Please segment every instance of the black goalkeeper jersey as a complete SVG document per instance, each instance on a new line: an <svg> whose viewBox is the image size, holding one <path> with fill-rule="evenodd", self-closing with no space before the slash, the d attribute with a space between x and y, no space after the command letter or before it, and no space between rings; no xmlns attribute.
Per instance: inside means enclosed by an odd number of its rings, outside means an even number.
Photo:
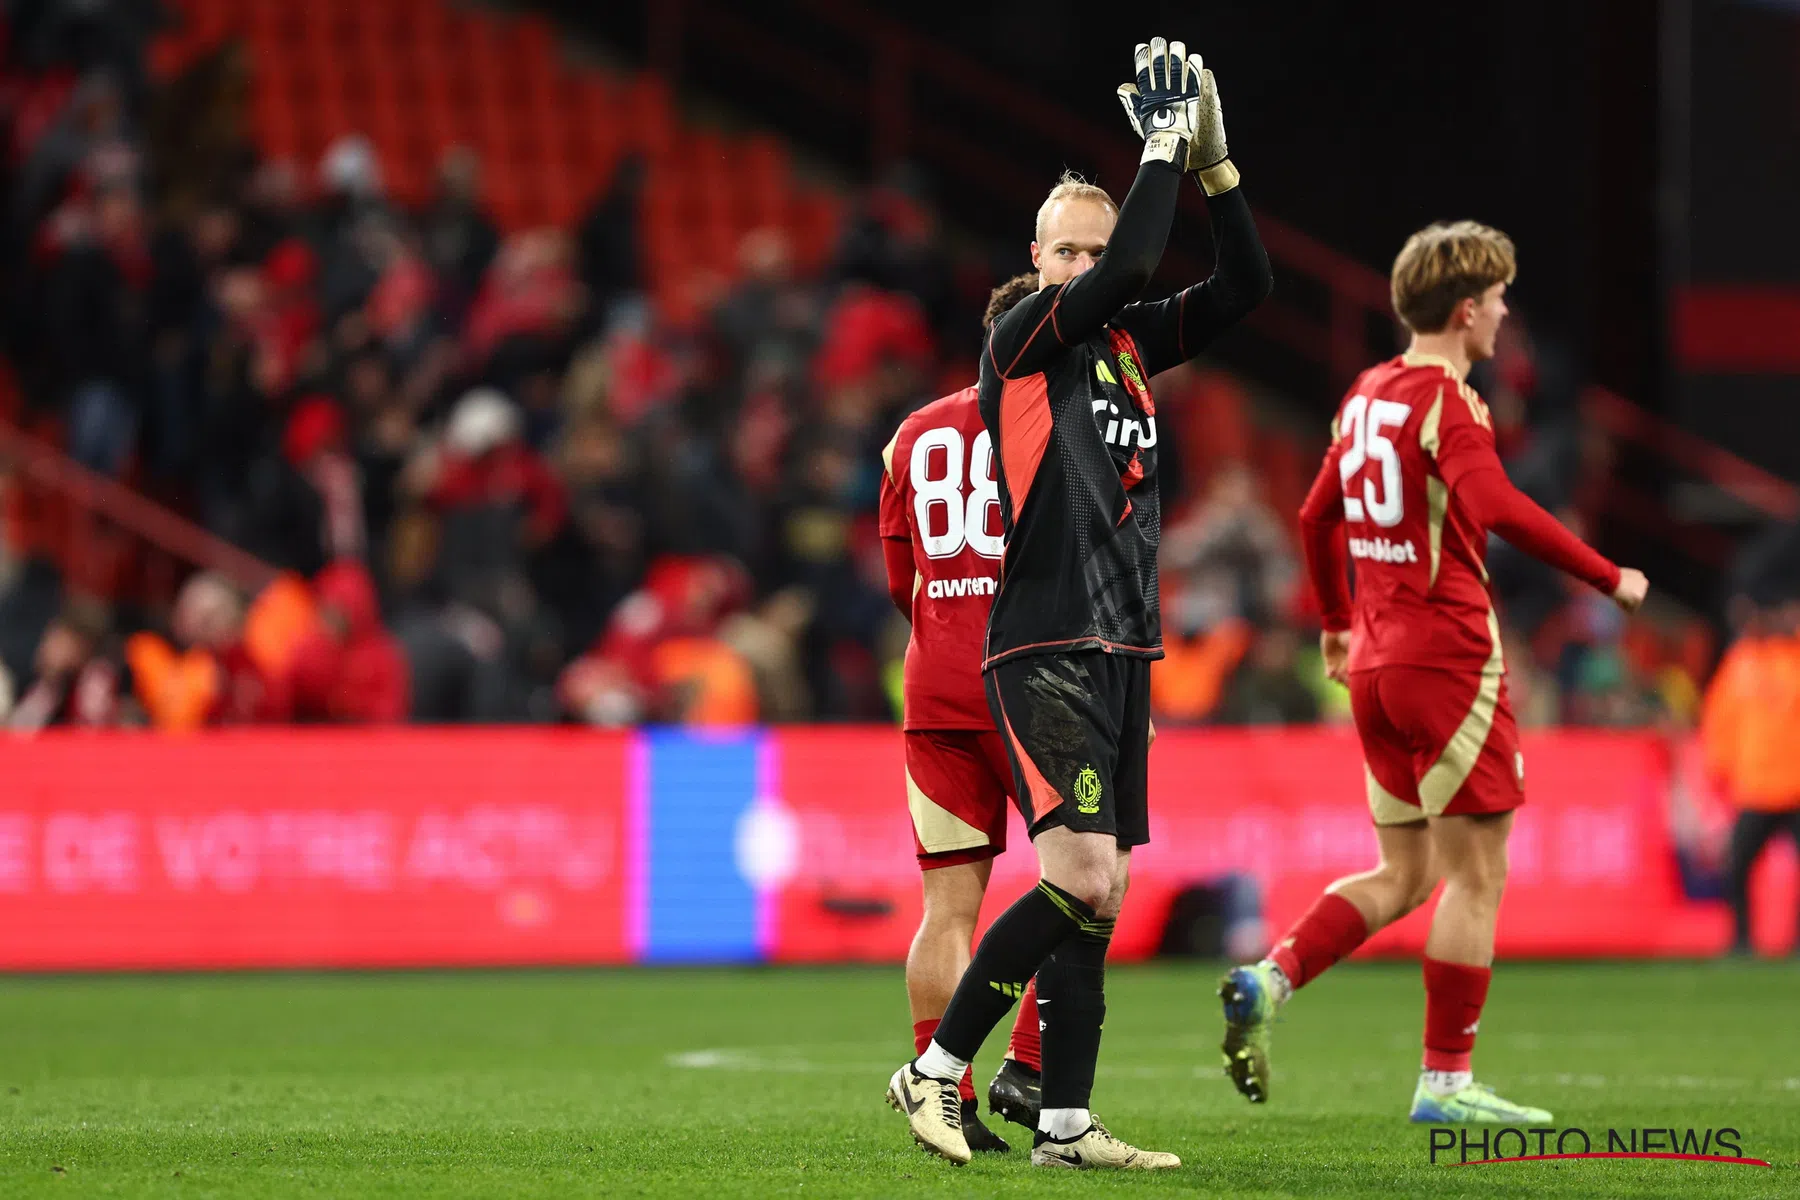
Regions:
<svg viewBox="0 0 1800 1200"><path fill-rule="evenodd" d="M981 416L993 439L1006 540L1000 584L987 629L984 667L1024 654L1095 649L1147 658L1162 657L1158 574L1160 507L1157 477L1159 430L1150 378L1192 356L1259 302L1270 286L1268 262L1239 189L1211 199L1219 266L1209 280L1157 303L1127 303L1143 286L1161 253L1180 176L1161 163L1142 166L1103 260L1083 276L1028 297L995 323L980 363ZM1162 237L1146 238L1144 227L1161 218ZM1154 242L1148 268L1142 263L1147 241Z"/></svg>

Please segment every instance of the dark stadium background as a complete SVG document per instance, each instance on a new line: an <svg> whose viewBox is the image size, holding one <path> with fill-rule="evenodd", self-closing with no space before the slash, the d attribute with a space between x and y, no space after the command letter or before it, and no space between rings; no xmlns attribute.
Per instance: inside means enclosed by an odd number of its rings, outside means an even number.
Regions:
<svg viewBox="0 0 1800 1200"><path fill-rule="evenodd" d="M1074 0L1014 0L967 6L875 2L865 7L924 38L955 48L1026 102L1042 97L1109 130L1121 120L1111 91L1123 79L1118 47L1139 40L1136 29L1184 27L1220 80L1232 142L1257 204L1369 264L1383 266L1406 235L1426 221L1472 215L1514 233L1525 265L1516 293L1537 321L1575 348L1578 369L1651 404L1661 381L1656 195L1658 161L1657 5L1625 1L1493 5L1276 3L1093 5ZM676 66L685 85L779 119L849 169L879 166L880 148L864 120L845 120L845 108L809 103L791 65L740 52L708 26L709 15L724 8L748 15L769 37L861 79L870 48L841 36L804 1L742 6L685 0L678 4L542 5L643 62ZM1062 165L1094 170L1095 150L1078 144L1049 145L970 103L953 114L995 154L1041 175ZM930 175L935 195L959 220L1015 243L1034 206L1026 199L997 207L960 204L956 178L941 170ZM921 110L939 103L926 80L909 89ZM1322 411L1334 398L1311 397Z"/></svg>
<svg viewBox="0 0 1800 1200"><path fill-rule="evenodd" d="M1559 376L1601 385L1785 478L1800 477L1790 352L1769 372L1752 362L1687 363L1674 323L1686 285L1774 285L1750 299L1761 341L1795 341L1794 310L1784 292L1800 274L1800 237L1776 210L1800 183L1790 4L1606 0L1495 5L1152 4L1123 13L1065 0L965 6L881 2L850 10L793 0L755 6L753 51L709 22L724 6L689 0L677 5L542 6L629 55L789 128L846 169L878 170L903 152L929 162L916 138L878 136L879 80L906 77L901 108L929 142L936 120L993 143L1024 174L1037 178L1066 166L1093 172L1104 162L1093 147L1048 139L898 66L870 33L889 21L924 47L947 47L1026 105L1042 97L1102 129L1118 120L1109 95L1120 74L1114 44L1136 40L1130 29L1194 24L1208 62L1217 66L1234 146L1258 206L1364 263L1382 267L1409 231L1430 220L1474 216L1514 233L1523 269L1513 294ZM1638 520L1607 527L1610 550L1645 562L1663 587L1702 609L1723 612L1716 565L1696 561ZM1659 451L1618 462L1619 473L1680 514L1750 532L1758 515L1703 489ZM963 224L1010 248L1033 206L1028 188L1001 202L975 201L948 159L924 169L933 196ZM1288 387L1302 404L1325 413L1337 395L1322 377L1296 368L1291 353L1248 336L1231 340L1218 354ZM803 80L811 70L844 70L860 85L827 104Z"/></svg>
<svg viewBox="0 0 1800 1200"><path fill-rule="evenodd" d="M1276 268L1275 295L1197 365L1162 377L1165 660L1152 677L1172 826L1200 850L1149 858L1130 954L1186 943L1165 927L1175 901L1251 931L1366 852L1357 807L1314 808L1358 784L1343 692L1324 679L1293 526L1334 406L1355 371L1397 349L1385 268L1407 233L1432 220L1474 216L1514 235L1523 264L1502 354L1475 372L1519 485L1653 583L1652 604L1631 620L1497 543L1491 561L1544 839L1588 829L1580 856L1536 858L1509 899L1529 953L1683 953L1724 948L1726 847L1746 795L1800 788L1777 752L1800 710L1782 671L1800 610L1800 231L1784 208L1800 184L1795 4L1722 0L1650 3L1077 5L1069 0L952 5L802 0L462 5L433 0L15 0L0 9L0 110L7 128L0 427L0 692L26 800L0 822L0 876L24 904L75 895L58 920L20 923L0 965L893 958L918 902L897 793L895 717L907 625L888 600L874 525L881 449L907 411L970 380L988 290L1024 267L1033 211L1065 166L1122 192L1138 155L1112 95L1139 38L1181 33L1218 74L1232 147ZM1190 188L1155 289L1190 283L1209 269L1204 200ZM295 883L379 893L386 917L348 927ZM159 941L81 907L92 890L139 898ZM1668 932L1633 925L1633 878L1656 877ZM106 809L112 758L87 754L94 735L147 783ZM1793 858L1779 850L1759 887L1785 897ZM1561 928L1562 886L1600 887ZM204 907L211 888L241 890L228 921ZM258 920L293 919L289 938L254 939ZM1269 852L1300 838L1303 865Z"/></svg>

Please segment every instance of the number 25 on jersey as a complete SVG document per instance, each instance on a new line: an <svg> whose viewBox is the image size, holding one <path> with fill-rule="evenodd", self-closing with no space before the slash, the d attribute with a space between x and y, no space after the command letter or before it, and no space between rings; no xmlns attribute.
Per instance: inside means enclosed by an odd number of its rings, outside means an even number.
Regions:
<svg viewBox="0 0 1800 1200"><path fill-rule="evenodd" d="M990 434L985 430L978 434L966 454L963 436L955 427L941 426L922 433L914 442L909 468L914 497L914 520L920 544L929 558L951 558L966 546L985 558L1001 558L1003 551L1003 535L987 531L1000 526L999 501ZM934 457L943 463L942 474L933 479Z"/></svg>
<svg viewBox="0 0 1800 1200"><path fill-rule="evenodd" d="M1405 424L1412 406L1357 394L1346 403L1340 418L1341 435L1350 440L1338 463L1343 490L1345 518L1350 521L1370 520L1382 529L1398 525L1404 517L1404 497L1399 456L1389 433ZM1379 468L1379 488L1374 478L1357 479L1371 461Z"/></svg>

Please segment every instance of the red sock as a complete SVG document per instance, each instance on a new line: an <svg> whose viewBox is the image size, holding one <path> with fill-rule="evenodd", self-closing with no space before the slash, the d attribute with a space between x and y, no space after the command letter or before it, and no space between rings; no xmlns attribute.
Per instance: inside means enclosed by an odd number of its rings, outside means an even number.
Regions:
<svg viewBox="0 0 1800 1200"><path fill-rule="evenodd" d="M914 1022L915 1046L915 1054L923 1054L931 1042L940 1023L940 1019L935 1018ZM966 1069L958 1086L961 1099L966 1102L974 1100L975 1096L973 1085L972 1066Z"/></svg>
<svg viewBox="0 0 1800 1200"><path fill-rule="evenodd" d="M1282 970L1292 987L1298 989L1360 946L1369 933L1365 919L1352 903L1333 892L1321 896L1268 955Z"/></svg>
<svg viewBox="0 0 1800 1200"><path fill-rule="evenodd" d="M1021 1000L1008 1046L1006 1057L1041 1074L1041 1033L1037 1005L1035 976L1028 984Z"/></svg>
<svg viewBox="0 0 1800 1200"><path fill-rule="evenodd" d="M1469 1069L1481 1013L1488 991L1492 972L1491 968L1447 962L1426 957L1423 961L1423 974L1426 997L1423 1068L1437 1071L1465 1071Z"/></svg>

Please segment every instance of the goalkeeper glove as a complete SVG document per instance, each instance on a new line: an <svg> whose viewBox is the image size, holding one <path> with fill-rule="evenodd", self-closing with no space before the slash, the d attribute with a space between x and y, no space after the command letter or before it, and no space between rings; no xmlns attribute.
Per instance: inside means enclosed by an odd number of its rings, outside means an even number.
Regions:
<svg viewBox="0 0 1800 1200"><path fill-rule="evenodd" d="M1240 177L1236 167L1230 162L1220 100L1213 72L1200 67L1197 55L1192 61L1199 74L1201 86L1199 95L1187 100L1190 134L1187 146L1186 169L1193 173L1207 195L1217 195L1238 185ZM1134 128L1142 135L1138 107L1140 92L1134 84L1124 84L1117 91Z"/></svg>
<svg viewBox="0 0 1800 1200"><path fill-rule="evenodd" d="M1200 61L1189 59L1183 42L1168 42L1159 37L1135 47L1134 62L1136 83L1124 85L1117 91L1133 127L1145 142L1141 163L1156 160L1184 167L1188 161L1201 92Z"/></svg>

